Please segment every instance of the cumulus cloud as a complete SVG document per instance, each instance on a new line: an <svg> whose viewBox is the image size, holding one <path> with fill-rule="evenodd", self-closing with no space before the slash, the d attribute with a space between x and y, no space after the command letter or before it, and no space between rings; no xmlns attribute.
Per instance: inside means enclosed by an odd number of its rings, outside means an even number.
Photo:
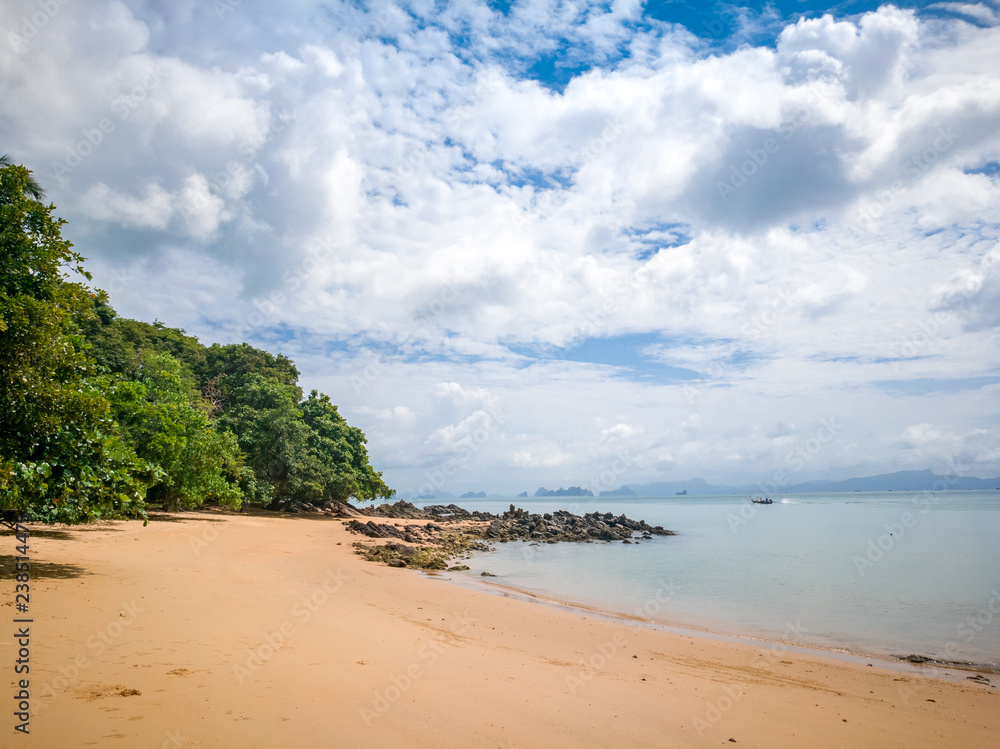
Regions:
<svg viewBox="0 0 1000 749"><path fill-rule="evenodd" d="M248 340L297 356L309 385L323 385L366 430L390 477L418 487L445 459L462 458L446 481L509 480L511 466L554 485L609 459L609 444L626 445L634 480L671 472L737 480L782 464L788 440L834 411L851 415L849 433L803 469L815 475L890 466L913 422L938 425L941 450L972 450L947 434L972 434L982 417L972 403L996 375L998 191L995 166L1000 156L1000 35L992 5L944 3L930 16L889 5L862 15L785 21L773 14L732 20L743 46L710 47L691 30L652 21L638 2L599 4L520 0L503 13L478 0L429 7L420 3L240 5L220 14L208 3L99 2L66 4L25 42L0 44L0 136L13 156L33 167L70 225L66 228L123 314L179 325L210 340ZM627 341L639 336L627 359L561 362L564 353L585 341ZM979 472L998 471L995 430L976 438ZM0 26L17 29L37 5L20 0L0 6Z"/></svg>

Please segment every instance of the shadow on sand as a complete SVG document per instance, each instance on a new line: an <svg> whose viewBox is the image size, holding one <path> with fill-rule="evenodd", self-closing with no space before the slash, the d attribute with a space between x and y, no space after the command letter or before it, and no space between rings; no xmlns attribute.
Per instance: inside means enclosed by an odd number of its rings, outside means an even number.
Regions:
<svg viewBox="0 0 1000 749"><path fill-rule="evenodd" d="M31 580L50 579L73 579L93 574L80 565L69 563L55 563L31 560L30 570ZM0 555L0 579L11 580L15 578L15 555Z"/></svg>

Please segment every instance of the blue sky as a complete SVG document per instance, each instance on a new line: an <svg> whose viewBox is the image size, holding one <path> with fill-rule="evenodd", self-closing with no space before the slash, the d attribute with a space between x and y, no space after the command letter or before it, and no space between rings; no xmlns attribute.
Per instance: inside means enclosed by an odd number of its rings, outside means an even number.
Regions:
<svg viewBox="0 0 1000 749"><path fill-rule="evenodd" d="M373 461L399 492L510 492L581 483L630 458L616 483L690 479L745 484L768 479L784 468L793 482L917 468L993 477L1000 474L998 419L1000 296L1000 8L997 3L590 3L563 0L335 3L179 0L171 3L114 0L48 5L18 0L0 6L0 149L33 169L68 222L65 231L122 314L184 328L207 342L247 341L294 357L307 388L323 389L368 436ZM840 426L804 464L794 454L832 420Z"/></svg>

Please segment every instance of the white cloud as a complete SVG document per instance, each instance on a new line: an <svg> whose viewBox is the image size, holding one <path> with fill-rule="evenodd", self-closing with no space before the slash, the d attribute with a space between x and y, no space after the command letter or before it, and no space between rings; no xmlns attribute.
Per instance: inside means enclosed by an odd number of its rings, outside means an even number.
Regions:
<svg viewBox="0 0 1000 749"><path fill-rule="evenodd" d="M243 339L295 354L309 386L323 386L368 433L390 480L417 487L495 415L504 419L449 477L448 482L565 484L609 458L609 443L626 445L635 479L699 475L716 481L769 473L821 418L842 415L847 435L804 467L804 478L842 471L883 470L906 461L977 450L979 472L999 472L996 430L967 439L986 419L977 404L997 371L999 181L987 166L1000 158L1000 34L982 5L943 8L979 20L980 26L888 6L855 18L808 18L780 29L774 47L748 45L710 54L694 35L658 23L638 31L639 2L603 6L545 0L517 2L506 17L479 1L371 7L243 6L220 20L208 6L102 2L67 4L24 49L0 45L0 134L8 151L34 168L69 224L66 229L124 314L176 324L212 340ZM596 337L645 336L633 354L647 370L536 359L535 354ZM573 52L561 62L586 68L556 91L524 75L529 63L565 43ZM903 446L898 435L923 422L936 425L938 450ZM0 6L0 25L14 26L34 3L20 0ZM703 379L671 382L657 364L696 371ZM746 40L777 20L747 17L742 21ZM363 350L382 352L377 368Z"/></svg>
<svg viewBox="0 0 1000 749"><path fill-rule="evenodd" d="M942 10L967 16L985 24L995 24L1000 20L995 9L981 3L942 2L929 5L927 9Z"/></svg>

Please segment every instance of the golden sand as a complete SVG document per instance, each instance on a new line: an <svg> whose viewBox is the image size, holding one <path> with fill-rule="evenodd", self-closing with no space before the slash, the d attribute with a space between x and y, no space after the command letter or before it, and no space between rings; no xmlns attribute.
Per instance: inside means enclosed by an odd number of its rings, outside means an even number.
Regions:
<svg viewBox="0 0 1000 749"><path fill-rule="evenodd" d="M81 528L31 529L30 736L17 733L12 709L5 710L4 747L373 747L496 748L732 746L745 747L996 747L1000 733L1000 690L968 682L955 683L812 655L783 652L784 648L684 636L457 586L440 577L368 563L352 553L352 537L337 519L227 515L184 513L149 523L119 522ZM16 625L8 623L0 657L8 679L6 705L15 705ZM5 574L1 594L10 622L14 619L13 538L9 533L2 538Z"/></svg>

